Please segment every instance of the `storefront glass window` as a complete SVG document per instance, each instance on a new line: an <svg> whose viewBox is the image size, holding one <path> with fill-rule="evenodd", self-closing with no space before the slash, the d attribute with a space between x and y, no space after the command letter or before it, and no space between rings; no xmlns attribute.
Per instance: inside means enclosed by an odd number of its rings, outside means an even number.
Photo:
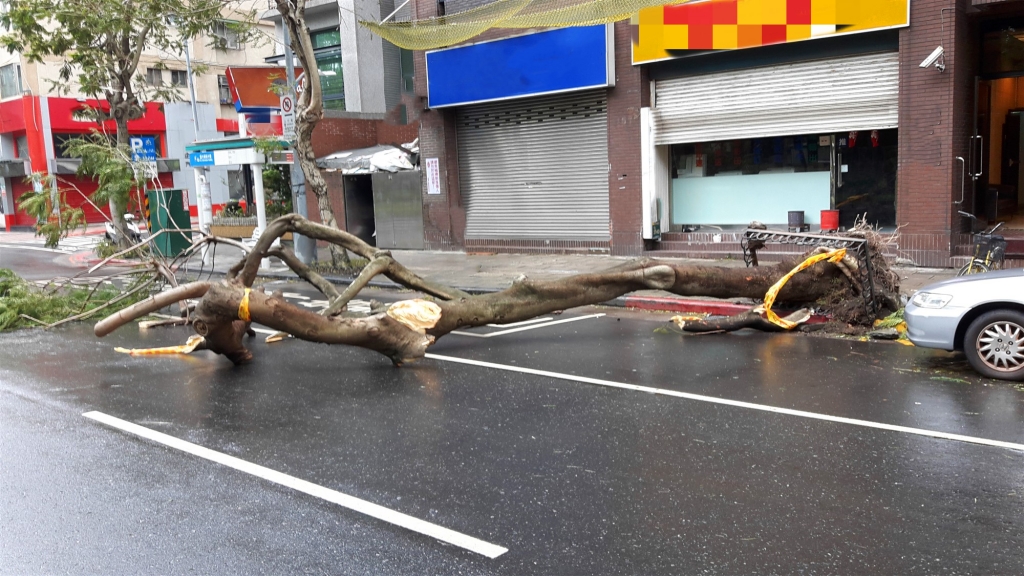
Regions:
<svg viewBox="0 0 1024 576"><path fill-rule="evenodd" d="M812 226L819 223L821 210L840 209L840 225L852 226L856 217L866 215L869 222L882 226L894 226L895 215L896 129L874 131L870 130L839 134L818 134L744 139L675 145L670 147L671 167L671 228L677 231L706 226L743 228L755 220L774 226L787 225L789 211L804 211L804 221Z"/></svg>
<svg viewBox="0 0 1024 576"><path fill-rule="evenodd" d="M318 55L316 60L319 70L325 109L345 110L345 100L342 58L340 51L332 53Z"/></svg>
<svg viewBox="0 0 1024 576"><path fill-rule="evenodd" d="M982 74L1004 74L1024 71L1024 27L1009 27L1004 29L984 33L982 44Z"/></svg>

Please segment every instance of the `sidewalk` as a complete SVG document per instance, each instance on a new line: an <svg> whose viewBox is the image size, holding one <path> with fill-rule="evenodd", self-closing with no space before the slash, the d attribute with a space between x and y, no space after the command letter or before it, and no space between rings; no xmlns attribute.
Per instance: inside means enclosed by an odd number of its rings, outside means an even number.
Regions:
<svg viewBox="0 0 1024 576"><path fill-rule="evenodd" d="M515 278L524 275L534 280L552 280L576 274L601 271L627 262L632 258L595 254L552 255L548 254L470 254L455 252L392 250L394 257L406 267L425 278L472 293L483 293L499 291L509 286ZM734 314L749 309L750 300L736 299L732 301L707 298L680 297L664 291L644 290L610 301L609 305L673 312L708 312L718 314ZM900 275L903 294L911 294L928 284L955 276L955 269L896 267L894 271ZM240 250L227 246L219 246L213 272L223 274L241 258ZM744 267L743 261L735 259L718 260L674 258L662 259L680 265ZM81 246L65 256L69 264L78 267L88 267L99 261L90 247ZM42 239L34 237L31 232L0 233L0 244L42 244ZM297 279L296 275L273 258L270 269L260 270L263 277L286 280ZM399 287L384 277L377 277L370 286L394 289ZM347 285L351 279L346 277L327 276L333 283ZM102 234L102 227L91 227L87 236ZM190 270L199 271L198 262L194 260ZM85 238L73 238L67 243L76 244ZM324 248L318 250L321 258L328 256Z"/></svg>
<svg viewBox="0 0 1024 576"><path fill-rule="evenodd" d="M469 254L458 252L444 252L391 250L395 259L424 278L472 293L494 292L506 288L521 274L535 280L552 280L576 274L601 271L629 261L633 258L604 255L490 254ZM609 305L660 311L723 314L733 314L745 311L751 306L748 299L723 300L697 297L682 297L660 290L644 290L610 301ZM952 269L898 267L893 270L900 275L903 294L910 294L931 283L954 277L956 272ZM666 258L662 260L682 265L745 267L743 260L722 260ZM292 272L275 260L270 270L260 273L266 277L284 279L297 278ZM237 254L219 255L215 268L219 272L226 271L236 260ZM370 286L397 289L397 285L379 276ZM349 278L327 276L331 282L348 285ZM320 250L319 254L322 258L327 250Z"/></svg>

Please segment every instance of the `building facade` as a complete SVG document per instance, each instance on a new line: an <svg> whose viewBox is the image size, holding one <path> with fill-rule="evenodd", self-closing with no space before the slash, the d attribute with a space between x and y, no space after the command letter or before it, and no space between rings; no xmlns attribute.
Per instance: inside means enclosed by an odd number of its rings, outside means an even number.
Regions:
<svg viewBox="0 0 1024 576"><path fill-rule="evenodd" d="M547 55L524 60L519 45L544 43L555 31L512 34L492 30L464 46L416 53L416 92L421 104L421 152L427 172L423 191L425 241L429 248L499 251L599 251L625 255L736 256L743 228L753 219L785 229L795 212L810 229L850 226L859 218L895 235L894 254L919 265L952 266L969 251L970 232L994 220L1009 222L1010 254L1024 257L1018 213L1023 211L1018 78L1024 74L1023 2L977 0L885 2L860 12L842 12L858 3L803 1L776 2L782 9L743 13L760 0L714 0L646 10L635 21L608 25L612 76L604 87L583 84L540 92L493 94L451 105L436 98L457 88L471 95L480 73L467 66L463 75L443 73L442 60L473 50L522 67L523 77L560 70ZM438 15L435 1L413 2L417 19ZM444 8L450 14L473 6L448 1ZM436 184L431 184L430 164L437 166ZM591 145L604 137L604 148Z"/></svg>
<svg viewBox="0 0 1024 576"><path fill-rule="evenodd" d="M306 0L305 18L314 49L324 97L324 114L312 136L313 151L319 159L338 152L359 150L379 145L407 145L417 140L419 131L417 108L412 105L412 53L382 40L358 24L358 20L379 20L387 16L408 20L410 8L406 6L396 11L394 0ZM381 245L378 240L389 237L407 238L408 234L383 234L383 230L394 230L396 222L409 223L408 212L419 214L419 194L410 195L415 203L392 208L391 196L410 197L403 186L393 187L369 174L346 175L338 171L324 170L322 174L326 182L331 206L339 227L349 231L371 244L395 248L422 248L422 234L414 230L418 242ZM276 10L270 10L261 17L276 26L277 52L265 59L266 64L284 66L283 33L280 15ZM319 208L314 194L306 194L307 210L311 220L320 221ZM416 171L414 189L420 189L419 175Z"/></svg>
<svg viewBox="0 0 1024 576"><path fill-rule="evenodd" d="M237 115L227 84L228 67L261 62L275 51L274 43L266 40L274 32L270 23L256 23L258 41L242 42L231 26L246 10L263 3L253 0L239 5L239 12L226 5L212 34L191 39L187 43L192 66L205 72L192 76L197 104L193 115L185 54L170 54L155 50L144 51L140 58L137 76L141 91L173 89L182 101L161 103L148 102L145 117L128 123L131 136L155 153L161 185L189 190L193 209L197 201L191 170L181 170L185 165L184 145L193 141L238 131ZM34 219L16 209L20 194L29 186L24 177L35 172L58 176L58 186L69 191L67 199L71 205L83 207L88 223L104 222L108 208L91 204L85 196L95 190L95 183L76 176L77 162L64 153L62 146L70 137L85 135L101 127L88 119L87 108L106 105L101 102L88 99L73 82L59 89L54 85L63 61L55 56L33 63L17 53L1 53L0 58L0 177L0 202L5 228L32 226ZM229 198L235 179L231 170L224 170L210 181L215 205L222 205ZM113 123L103 129L113 133Z"/></svg>

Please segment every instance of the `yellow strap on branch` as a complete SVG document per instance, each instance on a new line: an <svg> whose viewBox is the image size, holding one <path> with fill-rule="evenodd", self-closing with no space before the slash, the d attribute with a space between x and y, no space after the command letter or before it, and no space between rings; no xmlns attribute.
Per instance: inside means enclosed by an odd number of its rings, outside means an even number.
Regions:
<svg viewBox="0 0 1024 576"><path fill-rule="evenodd" d="M134 356L159 355L186 354L193 352L198 345L202 344L205 340L202 336L194 335L189 337L185 345L155 348L135 349L127 349L119 347L114 348L116 352L125 353Z"/></svg>
<svg viewBox="0 0 1024 576"><path fill-rule="evenodd" d="M244 295L239 305L238 312L238 318L244 321L249 322L251 321L249 307L249 300L251 288L245 288Z"/></svg>
<svg viewBox="0 0 1024 576"><path fill-rule="evenodd" d="M764 299L764 312L767 320L772 323L787 330L794 328L798 323L788 321L779 317L771 309L779 292L783 287L794 275L820 261L827 260L832 263L837 263L845 257L847 249L843 248L810 256L774 284L767 292Z"/></svg>

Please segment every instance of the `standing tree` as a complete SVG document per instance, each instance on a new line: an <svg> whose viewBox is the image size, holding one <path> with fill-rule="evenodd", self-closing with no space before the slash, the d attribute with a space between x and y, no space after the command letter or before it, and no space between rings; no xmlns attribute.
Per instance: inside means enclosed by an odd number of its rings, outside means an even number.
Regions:
<svg viewBox="0 0 1024 576"><path fill-rule="evenodd" d="M9 0L0 21L10 32L0 38L0 45L12 52L20 52L29 62L42 62L47 59L60 59L58 79L51 81L57 94L81 94L105 103L91 110L101 130L106 122L113 121L116 127L115 144L123 156L130 157L128 123L145 115L145 101L178 99L177 88L148 85L139 70L140 59L145 51L173 56L183 53L187 42L199 35L212 31L224 9L231 7L237 14L249 14L242 22L251 22L254 11L243 9L239 0ZM122 244L128 241L123 216L129 201L129 190L104 190L97 192L107 198L112 220Z"/></svg>
<svg viewBox="0 0 1024 576"><path fill-rule="evenodd" d="M312 147L312 133L324 114L321 83L311 38L305 20L305 0L275 0L278 10L289 33L292 50L299 61L305 76L305 85L296 102L295 125L296 140L294 144L308 187L316 195L321 222L329 228L338 229L327 192L327 185L316 164L316 157ZM350 266L346 250L332 243L330 249L333 265Z"/></svg>

